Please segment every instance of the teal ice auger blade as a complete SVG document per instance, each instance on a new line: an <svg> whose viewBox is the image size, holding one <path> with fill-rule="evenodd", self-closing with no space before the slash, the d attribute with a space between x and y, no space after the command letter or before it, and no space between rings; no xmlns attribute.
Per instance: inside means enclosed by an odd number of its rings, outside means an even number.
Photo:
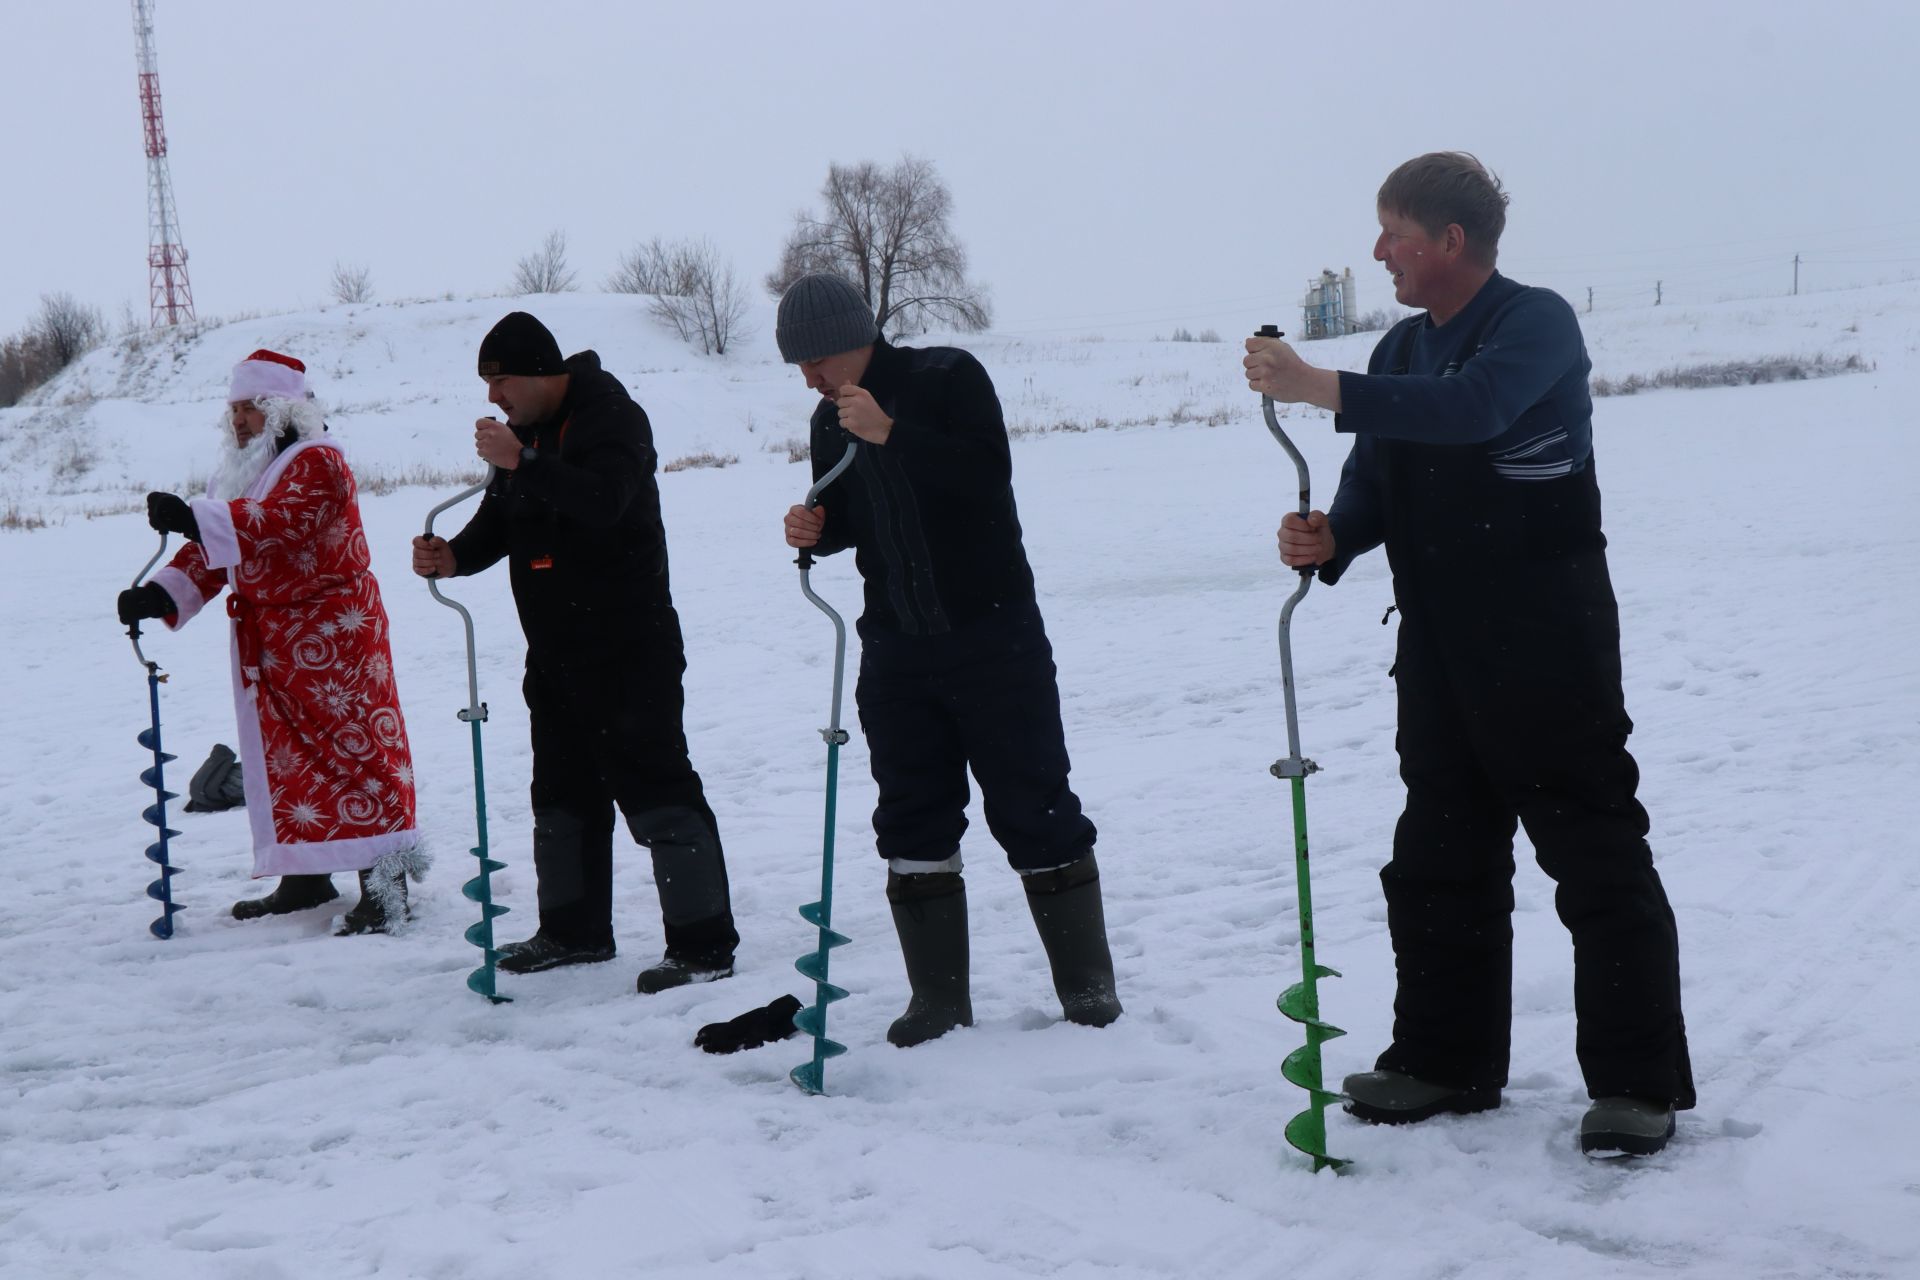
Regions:
<svg viewBox="0 0 1920 1280"><path fill-rule="evenodd" d="M182 869L170 863L169 840L182 833L167 826L166 802L178 796L164 788L164 764L178 758L163 751L159 710L159 685L168 679L155 662L146 658L140 644L140 629L137 621L128 625L128 633L137 659L147 672L150 709L150 727L137 734L137 742L152 753L154 763L140 773L140 780L154 791L157 800L143 811L142 819L159 830L159 838L145 849L144 856L157 865L161 874L146 887L146 895L161 904L161 915L149 924L149 931L156 939L167 940L175 934L174 916L185 908L173 901L171 881ZM162 531L158 549L134 579L132 585L138 587L165 553L169 535Z"/></svg>
<svg viewBox="0 0 1920 1280"><path fill-rule="evenodd" d="M478 874L463 884L462 895L478 905L481 918L463 932L467 942L483 950L483 964L466 977L467 988L496 1004L511 1002L511 998L498 993L496 986L498 953L495 943L493 921L511 909L492 902L491 873L503 869L506 864L489 858L481 726L488 718L488 707L478 699L475 638L471 615L463 605L442 594L435 579L428 578L429 591L438 602L458 612L463 621L470 704L457 713L457 717L470 725L474 775L474 789L478 842L471 852L478 861ZM432 539L434 519L443 511L486 489L496 472L490 464L483 479L431 509L425 520L425 537Z"/></svg>
<svg viewBox="0 0 1920 1280"><path fill-rule="evenodd" d="M825 1093L825 1060L846 1053L846 1046L827 1038L828 1005L846 998L849 992L829 981L831 949L847 944L851 939L831 928L833 863L839 749L850 737L840 725L844 675L846 632L844 618L811 588L810 575L813 558L810 550L802 548L796 558L803 595L830 619L836 632L830 724L820 732L828 747L820 900L800 906L799 915L817 928L816 947L796 960L795 969L815 984L814 1004L802 1007L794 1016L794 1026L813 1040L812 1058L788 1073L793 1083L813 1096ZM810 509L817 505L820 493L851 466L859 443L849 437L845 451L839 461L809 489L804 504Z"/></svg>
<svg viewBox="0 0 1920 1280"><path fill-rule="evenodd" d="M1291 1118L1283 1131L1290 1144L1311 1158L1314 1172L1328 1167L1338 1172L1351 1162L1327 1154L1325 1108L1342 1100L1342 1095L1325 1089L1321 1044L1345 1032L1320 1018L1318 978L1339 976L1337 971L1316 962L1311 900L1309 852L1305 798L1305 778L1319 767L1301 754L1289 627L1294 609L1306 595L1315 577L1312 566L1301 566L1298 585L1282 607L1278 631L1289 755L1271 766L1271 774L1289 781L1291 789L1302 979L1277 998L1278 1011L1305 1026L1306 1043L1288 1055L1281 1066L1284 1078L1309 1092L1308 1108ZM1311 510L1309 473L1305 459L1281 427L1271 398L1262 396L1263 412L1269 431L1294 462L1299 480L1299 513L1304 520ZM1255 336L1279 339L1282 335L1277 326L1266 325Z"/></svg>

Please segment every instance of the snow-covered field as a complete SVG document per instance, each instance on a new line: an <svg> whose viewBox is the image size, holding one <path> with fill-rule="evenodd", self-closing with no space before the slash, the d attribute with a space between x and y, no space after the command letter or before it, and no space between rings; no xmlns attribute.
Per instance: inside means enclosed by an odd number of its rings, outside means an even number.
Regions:
<svg viewBox="0 0 1920 1280"><path fill-rule="evenodd" d="M1920 296L1910 287L1596 317L1588 332L1598 375L1770 355L1860 355L1874 370L1821 381L1601 400L1595 429L1652 841L1680 920L1689 1022L1701 1097L1665 1155L1641 1163L1589 1163L1573 1143L1585 1096L1572 1055L1571 956L1543 875L1521 862L1513 1083L1499 1112L1385 1131L1331 1113L1329 1144L1354 1170L1314 1176L1280 1136L1303 1097L1277 1071L1300 1034L1272 1005L1297 974L1287 789L1265 772L1285 747L1273 622L1291 581L1271 549L1293 476L1239 377L1236 345L976 339L1016 426L1016 488L1059 662L1076 784L1096 822L1126 1017L1100 1032L1060 1023L1026 905L980 822L970 843L977 1027L905 1053L883 1043L906 992L866 822L873 794L857 732L843 764L834 974L854 995L834 1008L830 1097L806 1097L785 1080L802 1041L716 1059L690 1046L695 1028L804 987L789 963L813 942L793 908L816 895L831 630L802 597L776 521L807 479L785 456L812 400L762 334L723 361L672 345L627 298L535 299L567 349L593 345L650 410L664 457L733 452L739 465L662 477L676 589L689 640L688 729L727 843L744 943L736 980L640 999L631 977L659 948L648 861L629 846L617 865L618 962L503 982L514 1003L495 1007L466 992L471 770L458 620L406 572L406 540L470 467L468 423L485 408L471 353L505 299L332 310L233 323L193 340L96 353L31 405L0 412L0 510L47 527L0 532L7 723L0 788L0 1273L8 1277L987 1277L1909 1277L1920 1274L1920 801L1920 548L1912 406L1920 396ZM110 608L157 540L130 508L142 491L205 473L227 366L259 344L304 355L364 478L446 477L362 500L387 600L435 868L405 937L335 940L325 912L240 925L225 906L253 893L242 817L179 815L180 933L164 944L146 934L145 682ZM1369 1066L1390 1026L1391 958L1376 876L1397 811L1385 561L1373 556L1336 589L1315 588L1294 618L1304 749L1324 767L1309 786L1321 958L1347 975L1322 986L1333 1076ZM479 622L490 816L504 939L533 926L521 647L503 574L458 583ZM213 741L233 741L224 639L213 611L182 634L153 636L176 790ZM1324 502L1346 449L1322 415L1292 416ZM827 596L857 609L850 559L815 573ZM1309 358L1358 366L1369 338L1309 346Z"/></svg>

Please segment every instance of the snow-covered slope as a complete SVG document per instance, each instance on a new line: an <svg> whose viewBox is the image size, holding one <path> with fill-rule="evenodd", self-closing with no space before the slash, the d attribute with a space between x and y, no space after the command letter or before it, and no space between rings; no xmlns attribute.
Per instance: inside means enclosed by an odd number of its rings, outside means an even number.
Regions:
<svg viewBox="0 0 1920 1280"><path fill-rule="evenodd" d="M1520 858L1513 1084L1499 1112L1388 1132L1332 1116L1329 1143L1354 1171L1314 1177L1280 1137L1302 1097L1277 1070L1300 1036L1272 1002L1297 973L1287 790L1265 771L1285 747L1273 622L1291 581L1271 547L1294 477L1243 388L1234 346L975 340L1015 422L1048 429L1015 447L1016 489L1059 665L1076 784L1096 822L1126 1016L1102 1032L1060 1024L1021 891L977 820L969 838L977 1027L903 1053L882 1039L906 995L866 819L873 799L858 732L843 759L834 974L854 995L835 1007L831 1097L806 1098L786 1082L799 1041L718 1060L690 1047L695 1028L803 987L789 963L813 943L793 907L815 897L831 630L800 595L776 519L804 488L804 469L759 446L800 433L812 399L759 338L723 362L671 345L626 298L536 299L566 347L595 346L648 404L666 459L709 447L741 463L661 479L689 654L688 731L726 837L744 943L736 980L639 999L631 975L659 946L647 860L624 845L616 869L617 963L505 981L516 1002L493 1008L467 992L472 779L459 622L405 572L405 542L449 485L369 496L362 503L388 601L426 828L439 859L407 937L335 940L320 914L239 925L224 906L253 892L239 816L181 816L180 934L152 941L139 781L147 690L110 606L155 542L139 515L77 518L204 465L227 364L258 344L304 353L364 469L469 468L473 345L510 301L448 302L258 319L129 356L98 352L35 404L0 415L6 501L40 505L52 526L0 534L7 720L0 777L0 1275L27 1277L875 1277L1884 1278L1920 1275L1920 838L1920 580L1912 406L1920 392L1920 300L1910 288L1597 318L1588 333L1603 375L1762 355L1861 354L1878 368L1824 381L1604 399L1595 420L1633 715L1655 850L1678 913L1700 1104L1659 1159L1601 1166L1577 1155L1570 952L1544 876ZM1349 1033L1326 1048L1333 1076L1369 1066L1391 1026L1392 965L1377 877L1397 811L1385 565L1375 556L1303 603L1293 624L1315 858L1325 1014ZM533 921L521 646L504 578L459 583L479 625L490 823L507 939ZM216 613L147 645L172 675L161 700L175 778L232 731L224 641ZM32 449L63 417L97 452L90 480L47 494L51 463ZM1324 499L1346 448L1321 414L1292 417ZM851 563L831 559L814 576L827 596L857 608ZM1309 348L1357 365L1367 339Z"/></svg>
<svg viewBox="0 0 1920 1280"><path fill-rule="evenodd" d="M92 352L16 408L0 410L0 512L43 521L132 509L150 487L197 487L211 463L230 367L262 345L302 357L336 434L351 448L364 487L450 482L470 469L470 422L490 410L473 366L480 337L507 310L524 307L543 317L568 352L591 347L649 410L663 462L705 453L784 465L790 440L803 440L810 398L773 348L771 305L758 307L744 339L725 357L706 356L680 342L648 314L647 299L624 295L570 295L386 303L236 320L134 335ZM984 335L965 339L992 371L1015 435L1184 424L1219 425L1247 409L1238 340L1212 344ZM1912 355L1920 322L1914 285L1775 300L1599 313L1584 320L1597 378L1619 379L1681 365L1781 356L1899 360ZM1307 345L1316 363L1362 369L1377 334Z"/></svg>

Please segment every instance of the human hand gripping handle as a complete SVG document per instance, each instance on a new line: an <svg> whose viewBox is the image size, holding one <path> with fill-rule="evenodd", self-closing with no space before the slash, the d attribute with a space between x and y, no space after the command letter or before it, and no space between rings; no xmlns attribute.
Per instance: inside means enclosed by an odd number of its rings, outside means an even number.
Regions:
<svg viewBox="0 0 1920 1280"><path fill-rule="evenodd" d="M427 579L450 578L457 575L457 565L454 553L446 539L436 536L414 536L412 540L412 569L417 575Z"/></svg>
<svg viewBox="0 0 1920 1280"><path fill-rule="evenodd" d="M1299 503L1297 516L1284 517L1279 534L1283 561L1306 577L1313 576L1315 565L1331 557L1332 534L1323 514L1311 510L1309 473L1304 457L1279 424L1272 395L1262 393L1263 412L1269 431L1285 450L1296 466L1299 484ZM1319 518L1318 534L1324 537L1328 550L1326 555L1315 559L1301 557L1289 558L1289 521L1311 533L1315 530L1312 519ZM1285 347L1277 341L1285 335L1276 325L1268 324L1261 327L1247 345L1251 353L1257 344ZM1254 355L1250 354L1247 360L1251 382L1257 390L1261 382L1253 376Z"/></svg>

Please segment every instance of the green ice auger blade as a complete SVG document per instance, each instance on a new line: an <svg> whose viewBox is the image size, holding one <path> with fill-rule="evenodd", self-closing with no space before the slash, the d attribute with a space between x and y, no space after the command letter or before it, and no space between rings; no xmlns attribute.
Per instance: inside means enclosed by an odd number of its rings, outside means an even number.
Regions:
<svg viewBox="0 0 1920 1280"><path fill-rule="evenodd" d="M1318 978L1338 976L1336 971L1316 963L1311 898L1304 778L1319 767L1301 753L1290 639L1290 621L1295 608L1306 596L1314 579L1313 566L1300 566L1298 585L1282 607L1278 632L1289 755L1272 766L1273 775L1290 781L1291 790L1302 981L1287 989L1276 1001L1280 1012L1305 1026L1305 1044L1288 1055L1281 1066L1284 1078L1309 1092L1308 1108L1291 1119L1283 1130L1289 1143L1312 1159L1314 1172L1330 1167L1337 1172L1351 1163L1326 1153L1325 1107L1341 1101L1341 1095L1325 1089L1321 1044L1344 1033L1320 1018ZM1263 396L1263 413L1270 433L1294 462L1298 478L1298 515L1305 520L1311 512L1310 481L1306 460L1281 427L1271 398ZM1265 325L1255 337L1278 339L1283 336L1277 326Z"/></svg>

